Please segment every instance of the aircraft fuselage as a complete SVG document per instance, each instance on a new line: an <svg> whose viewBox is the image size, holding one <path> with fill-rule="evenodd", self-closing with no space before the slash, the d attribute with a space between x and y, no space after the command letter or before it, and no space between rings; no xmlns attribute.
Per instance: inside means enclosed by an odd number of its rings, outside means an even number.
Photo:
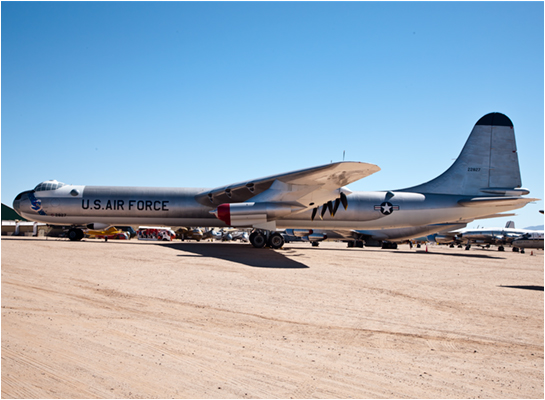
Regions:
<svg viewBox="0 0 545 400"><path fill-rule="evenodd" d="M216 206L212 204L208 206L197 201L196 196L208 190L203 188L160 188L65 185L55 190L29 191L21 193L14 201L13 206L21 216L30 220L57 225L76 225L83 226L95 223L111 225L149 225L227 227L227 225L210 213ZM300 229L383 229L433 224L446 221L455 222L489 214L490 210L477 207L465 207L458 203L467 197L454 195L425 194L406 192L376 191L378 192L354 192L348 196L348 207L345 211L341 206L333 218L328 212L311 220L311 210L291 214L284 218L276 219L276 228L281 229L287 228ZM513 209L512 205L495 207L495 213Z"/></svg>

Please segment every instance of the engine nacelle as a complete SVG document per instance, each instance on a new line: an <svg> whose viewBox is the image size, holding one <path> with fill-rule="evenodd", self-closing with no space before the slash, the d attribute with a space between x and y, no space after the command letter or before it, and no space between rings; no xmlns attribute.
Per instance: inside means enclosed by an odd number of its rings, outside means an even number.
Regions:
<svg viewBox="0 0 545 400"><path fill-rule="evenodd" d="M437 234L434 239L435 239L435 242L440 244L444 244L453 242L456 238L452 236L441 235Z"/></svg>
<svg viewBox="0 0 545 400"><path fill-rule="evenodd" d="M310 229L288 229L284 232L288 235L291 236L300 237L304 237L312 234L314 230Z"/></svg>
<svg viewBox="0 0 545 400"><path fill-rule="evenodd" d="M317 241L322 241L327 239L327 235L323 233L318 233L314 234L314 233L307 236L306 237L308 240L312 242Z"/></svg>
<svg viewBox="0 0 545 400"><path fill-rule="evenodd" d="M265 203L246 202L244 203L227 203L219 205L215 210L211 211L215 216L229 226L252 226L255 224L261 224L279 218L281 218L301 209L301 207L294 206L278 203Z"/></svg>

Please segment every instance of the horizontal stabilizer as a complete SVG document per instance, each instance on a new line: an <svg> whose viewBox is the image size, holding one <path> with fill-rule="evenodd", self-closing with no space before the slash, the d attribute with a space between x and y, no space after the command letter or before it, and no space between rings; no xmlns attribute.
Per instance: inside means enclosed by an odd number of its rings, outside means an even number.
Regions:
<svg viewBox="0 0 545 400"><path fill-rule="evenodd" d="M534 201L538 201L539 199L532 198L510 197L476 197L476 198L460 200L458 203L459 204L466 207L516 207L520 208L529 203Z"/></svg>

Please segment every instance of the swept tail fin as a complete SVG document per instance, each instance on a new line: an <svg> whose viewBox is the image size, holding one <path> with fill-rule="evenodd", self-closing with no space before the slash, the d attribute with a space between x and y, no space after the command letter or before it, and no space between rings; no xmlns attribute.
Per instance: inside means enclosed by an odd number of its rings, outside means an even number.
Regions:
<svg viewBox="0 0 545 400"><path fill-rule="evenodd" d="M500 195L515 195L528 194L526 190L515 190L521 187L521 179L513 125L508 117L500 113L491 113L482 117L475 125L459 156L450 168L437 178L420 185L404 189L401 191L412 191L421 193L444 194L466 195L470 196L491 194Z"/></svg>

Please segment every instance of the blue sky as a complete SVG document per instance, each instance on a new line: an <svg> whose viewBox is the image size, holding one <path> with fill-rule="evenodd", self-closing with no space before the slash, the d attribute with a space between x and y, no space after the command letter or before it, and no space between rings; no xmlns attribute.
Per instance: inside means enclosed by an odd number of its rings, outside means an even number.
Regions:
<svg viewBox="0 0 545 400"><path fill-rule="evenodd" d="M189 187L212 187L341 160L345 150L347 160L375 163L383 170L349 186L353 190L381 190L408 187L430 180L447 169L458 155L477 119L492 111L506 113L514 123L523 183L533 197L544 198L544 49L543 2L94 2L1 2L1 146L1 199L10 206L16 194L50 178L71 184ZM543 225L542 201L517 211L516 227ZM503 226L507 218L473 222L470 226Z"/></svg>

